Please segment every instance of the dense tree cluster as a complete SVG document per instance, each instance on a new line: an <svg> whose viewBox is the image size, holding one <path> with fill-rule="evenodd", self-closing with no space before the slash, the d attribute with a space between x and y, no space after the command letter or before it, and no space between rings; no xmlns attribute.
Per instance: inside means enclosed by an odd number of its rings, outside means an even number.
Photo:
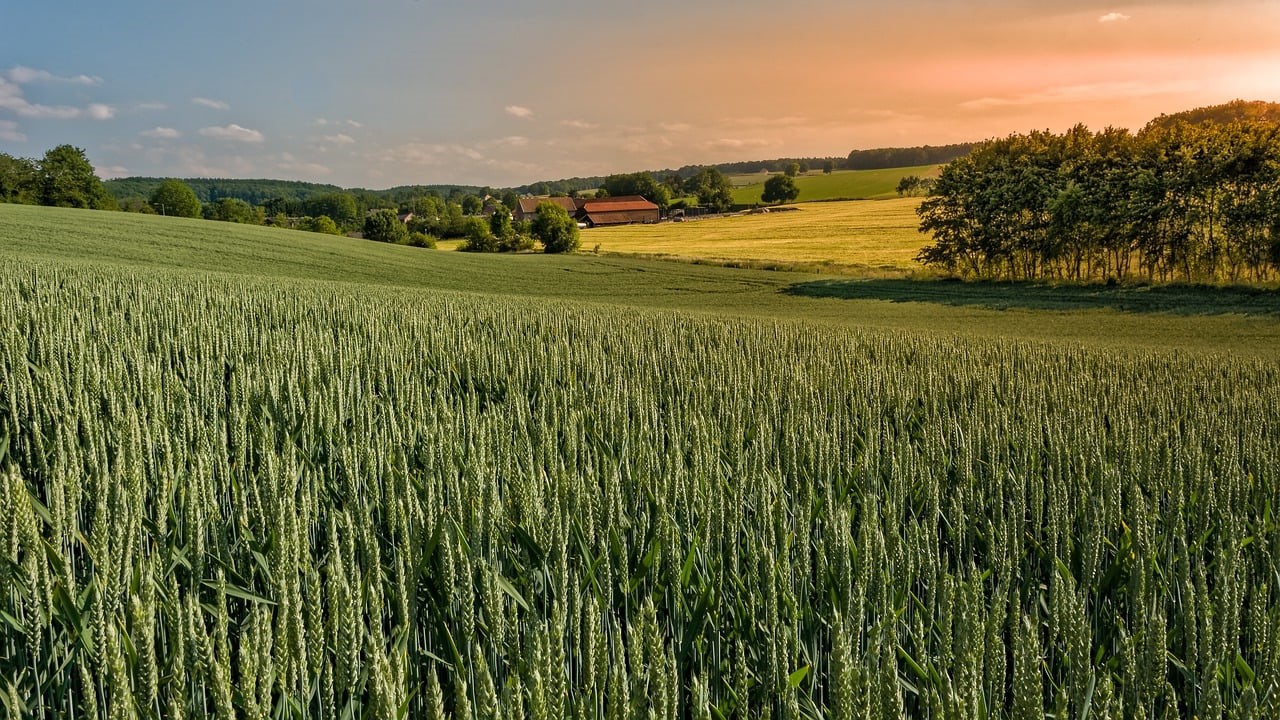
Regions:
<svg viewBox="0 0 1280 720"><path fill-rule="evenodd" d="M0 153L0 202L44 205L48 206L110 210L117 209L117 204L104 187L82 149L64 144L48 150L40 161Z"/></svg>
<svg viewBox="0 0 1280 720"><path fill-rule="evenodd" d="M978 143L963 143L941 146L924 146L905 148L883 148L851 151L846 159L845 168L852 170L865 170L920 166L946 163L965 155L977 147Z"/></svg>
<svg viewBox="0 0 1280 720"><path fill-rule="evenodd" d="M1225 124L1153 123L1137 134L1113 128L1095 133L1080 125L1061 135L1038 131L988 142L945 168L919 210L922 232L931 232L935 241L918 256L922 262L968 277L1083 280L1136 278L1189 281L1266 280L1280 268L1280 125L1251 121Z"/></svg>
<svg viewBox="0 0 1280 720"><path fill-rule="evenodd" d="M794 201L799 195L799 190L791 176L784 174L771 176L764 184L761 198L763 202L772 204Z"/></svg>

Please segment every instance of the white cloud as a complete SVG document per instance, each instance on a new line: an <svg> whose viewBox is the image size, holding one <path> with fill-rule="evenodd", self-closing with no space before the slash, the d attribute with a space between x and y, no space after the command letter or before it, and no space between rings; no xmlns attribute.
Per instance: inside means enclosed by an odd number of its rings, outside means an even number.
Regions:
<svg viewBox="0 0 1280 720"><path fill-rule="evenodd" d="M8 110L22 117L33 118L71 119L78 117L82 114L82 109L68 106L49 106L31 103L26 100L22 88L17 84L0 77L0 110Z"/></svg>
<svg viewBox="0 0 1280 720"><path fill-rule="evenodd" d="M28 137L19 130L17 122L0 120L0 140L8 142L24 142Z"/></svg>
<svg viewBox="0 0 1280 720"><path fill-rule="evenodd" d="M331 173L331 169L323 165L301 161L296 158L290 153L282 153L279 157L276 167L281 170L309 176L322 175L327 175Z"/></svg>
<svg viewBox="0 0 1280 720"><path fill-rule="evenodd" d="M340 126L344 125L350 127L357 128L362 128L363 124L357 121L349 119L345 120L334 120L323 118L317 118L314 122L314 124L321 127L330 126Z"/></svg>
<svg viewBox="0 0 1280 720"><path fill-rule="evenodd" d="M526 147L529 143L528 138L521 136L509 136L494 141L490 144L494 146L517 147Z"/></svg>
<svg viewBox="0 0 1280 720"><path fill-rule="evenodd" d="M340 133L333 135L327 135L320 138L325 142L337 145L343 145L352 144L356 142L354 138L345 134Z"/></svg>
<svg viewBox="0 0 1280 720"><path fill-rule="evenodd" d="M686 132L692 129L691 125L687 123L677 122L664 122L659 124L659 127L663 130L669 132Z"/></svg>
<svg viewBox="0 0 1280 720"><path fill-rule="evenodd" d="M129 170L125 167L117 165L105 166L95 165L94 167L97 174L101 177L105 179L124 177L130 174Z"/></svg>
<svg viewBox="0 0 1280 720"><path fill-rule="evenodd" d="M1112 23L1126 21L1131 19L1131 16L1118 12L1110 12L1098 18L1098 23Z"/></svg>
<svg viewBox="0 0 1280 720"><path fill-rule="evenodd" d="M114 117L116 111L114 107L103 104L96 103L88 105L87 112L90 117L97 120L107 120Z"/></svg>
<svg viewBox="0 0 1280 720"><path fill-rule="evenodd" d="M165 103L159 102L144 102L136 105L136 110L141 111L158 111L165 110L169 107Z"/></svg>
<svg viewBox="0 0 1280 720"><path fill-rule="evenodd" d="M226 140L250 143L261 143L266 139L261 132L234 124L230 124L223 127L216 126L203 128L198 133L203 136L221 140Z"/></svg>
<svg viewBox="0 0 1280 720"><path fill-rule="evenodd" d="M69 83L89 86L99 84L103 81L100 77L83 75L69 76L58 76L46 70L35 69L23 66L16 66L7 71L8 77L14 82L20 84L27 84L35 82L56 82Z"/></svg>
<svg viewBox="0 0 1280 720"><path fill-rule="evenodd" d="M530 118L535 114L530 108L518 105L509 105L504 108L506 113L515 117L526 119Z"/></svg>
<svg viewBox="0 0 1280 720"><path fill-rule="evenodd" d="M181 137L181 133L177 130L173 128L163 127L158 126L152 129L140 132L140 136L159 139L176 139Z"/></svg>
<svg viewBox="0 0 1280 720"><path fill-rule="evenodd" d="M598 128L598 124L575 119L562 121L563 125L574 129L583 130L592 130Z"/></svg>
<svg viewBox="0 0 1280 720"><path fill-rule="evenodd" d="M227 102L220 100L201 97L195 97L190 101L194 104L218 110L229 110L230 106Z"/></svg>

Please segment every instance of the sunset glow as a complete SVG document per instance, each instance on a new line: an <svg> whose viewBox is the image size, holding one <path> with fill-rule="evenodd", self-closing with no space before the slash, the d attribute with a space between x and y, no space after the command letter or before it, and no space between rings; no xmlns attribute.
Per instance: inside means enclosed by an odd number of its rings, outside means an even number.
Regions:
<svg viewBox="0 0 1280 720"><path fill-rule="evenodd" d="M1280 2L1268 1L1085 6L1000 0L971 4L914 1L869 8L829 1L705 3L695 9L667 0L620 8L560 0L537 4L497 1L445 4L413 0L223 3L215 10L171 3L135 2L77 7L33 2L5 9L0 24L0 152L36 156L62 141L84 147L104 175L283 177L373 187L412 183L521 184L543 179L784 156L843 156L855 148L962 142L1038 128L1060 130L1075 124L1139 128L1154 116L1236 99L1280 101Z"/></svg>

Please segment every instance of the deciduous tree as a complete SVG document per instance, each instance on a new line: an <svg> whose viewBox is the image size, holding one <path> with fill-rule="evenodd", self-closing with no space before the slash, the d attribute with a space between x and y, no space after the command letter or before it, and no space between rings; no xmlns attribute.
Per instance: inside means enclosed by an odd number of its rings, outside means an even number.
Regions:
<svg viewBox="0 0 1280 720"><path fill-rule="evenodd" d="M192 189L181 180L173 179L166 179L151 194L149 201L154 210L164 215L191 218L197 218L201 216L201 202Z"/></svg>

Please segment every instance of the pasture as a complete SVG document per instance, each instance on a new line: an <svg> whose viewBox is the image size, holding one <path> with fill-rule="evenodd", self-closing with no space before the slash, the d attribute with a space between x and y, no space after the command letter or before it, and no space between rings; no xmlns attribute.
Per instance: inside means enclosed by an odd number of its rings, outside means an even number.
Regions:
<svg viewBox="0 0 1280 720"><path fill-rule="evenodd" d="M805 203L767 213L690 219L684 222L597 228L582 232L582 247L588 251L599 245L600 252L660 256L762 265L806 266L828 272L843 272L869 276L908 276L924 270L914 259L929 238L920 234L915 209L921 201L917 198L896 198L888 200Z"/></svg>
<svg viewBox="0 0 1280 720"><path fill-rule="evenodd" d="M826 175L819 169L797 176L794 180L800 192L796 202L804 203L818 201L862 199L885 199L897 197L896 188L902 177L913 175L925 178L937 177L942 165L927 165L923 166L872 170L838 170ZM764 183L773 173L764 172L728 176L733 188L734 203L744 205L760 204Z"/></svg>
<svg viewBox="0 0 1280 720"><path fill-rule="evenodd" d="M1198 353L1227 353L1271 357L1280 353L1280 299L1275 292L1254 293L1247 302L1214 288L1176 288L1174 299L1142 289L1094 288L1079 293L1078 302L1064 308L1045 301L1060 295L1051 287L939 282L901 282L891 273L879 280L836 274L732 268L616 255L483 255L422 249L312 233L197 220L0 204L0 258L126 268L146 272L165 271L349 283L352 287L385 286L503 296L539 302L549 299L743 318L764 318L842 327L880 328L936 335L1010 339L1135 351L1165 348ZM820 214L827 204L815 204L797 212L748 218L786 221L814 209ZM590 250L593 234L584 232L584 246Z"/></svg>

